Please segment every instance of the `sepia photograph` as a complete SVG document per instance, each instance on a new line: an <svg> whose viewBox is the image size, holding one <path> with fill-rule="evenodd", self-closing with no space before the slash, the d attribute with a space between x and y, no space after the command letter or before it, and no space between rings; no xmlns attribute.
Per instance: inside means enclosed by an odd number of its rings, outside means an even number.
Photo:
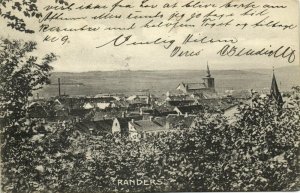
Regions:
<svg viewBox="0 0 300 193"><path fill-rule="evenodd" d="M299 159L300 155L300 127L299 0L92 0L0 0L0 143L1 149L0 169L1 193L115 193L130 192L134 193L151 192L233 192L300 191Z"/></svg>

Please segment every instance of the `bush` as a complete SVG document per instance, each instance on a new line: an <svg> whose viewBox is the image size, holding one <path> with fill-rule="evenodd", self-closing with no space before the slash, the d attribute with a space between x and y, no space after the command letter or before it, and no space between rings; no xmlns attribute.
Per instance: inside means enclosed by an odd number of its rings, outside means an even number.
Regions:
<svg viewBox="0 0 300 193"><path fill-rule="evenodd" d="M20 138L13 138L9 143L3 144L2 154L3 168L3 178L2 183L4 192L107 192L120 191L124 192L183 191L265 191L298 190L297 170L299 150L299 106L295 106L296 109L283 109L279 112L275 110L271 100L267 98L258 98L253 101L252 106L246 105L240 107L240 113L236 123L232 125L228 124L226 119L220 114L212 114L206 113L199 115L195 128L180 130L170 133L163 134L158 137L150 137L139 142L131 141L118 135L92 136L75 130L72 125L67 123L55 124L50 127L34 121L28 125ZM144 186L135 186L127 184L118 185L117 180L130 180L131 179L162 180L163 184Z"/></svg>

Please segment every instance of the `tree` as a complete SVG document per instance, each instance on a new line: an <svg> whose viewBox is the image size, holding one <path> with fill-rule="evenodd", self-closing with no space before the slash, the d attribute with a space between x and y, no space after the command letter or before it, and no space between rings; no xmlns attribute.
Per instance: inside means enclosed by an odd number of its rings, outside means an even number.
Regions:
<svg viewBox="0 0 300 193"><path fill-rule="evenodd" d="M33 91L42 88L43 85L49 83L50 72L52 69L50 63L56 60L56 56L52 53L46 55L40 60L35 56L29 54L36 50L36 43L31 41L27 42L16 40L1 39L0 42L1 49L0 50L0 112L3 112L4 117L5 127L1 129L1 147L2 177L2 183L5 183L6 188L11 187L12 192L25 192L28 187L23 184L28 184L24 177L24 173L26 173L32 169L32 165L28 164L32 158L36 156L36 148L31 141L34 136L42 135L45 129L38 121L27 120L26 115L29 100L28 102L29 97L33 95ZM17 189L14 187L21 187L21 189Z"/></svg>
<svg viewBox="0 0 300 193"><path fill-rule="evenodd" d="M34 33L34 30L31 29L27 27L26 22L25 22L23 17L30 18L35 18L37 19L42 17L42 13L39 10L37 4L37 0L13 0L15 1L9 0L0 0L0 17L4 18L7 22L7 26L18 31L24 32L27 33ZM55 0L55 3L64 4L64 5L68 5L68 3L64 0Z"/></svg>
<svg viewBox="0 0 300 193"><path fill-rule="evenodd" d="M0 97L1 104L0 108L4 111L4 117L8 125L8 126L21 125L25 121L24 119L26 114L28 99L28 97L32 96L32 92L41 88L45 84L49 83L50 72L52 68L49 64L56 60L56 56L52 53L46 55L39 61L37 57L28 55L28 54L33 52L36 48L36 43L31 41L25 42L19 40L15 40L1 39L0 46L1 46L0 55Z"/></svg>
<svg viewBox="0 0 300 193"><path fill-rule="evenodd" d="M297 94L296 89L294 95L289 98L293 106L278 109L272 98L268 97L262 97L258 96L252 99L252 105L247 104L240 106L237 122L231 126L233 130L232 134L235 138L232 143L233 149L229 161L224 163L225 169L222 173L225 175L230 175L230 187L229 191L267 191L298 190L297 181L299 177L298 172L299 141L300 133L299 129L300 125L300 114L299 103L295 97Z"/></svg>

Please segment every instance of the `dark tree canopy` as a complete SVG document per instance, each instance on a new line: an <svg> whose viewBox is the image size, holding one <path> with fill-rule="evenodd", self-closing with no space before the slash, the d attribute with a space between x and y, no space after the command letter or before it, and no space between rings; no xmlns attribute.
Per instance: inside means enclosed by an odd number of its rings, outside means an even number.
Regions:
<svg viewBox="0 0 300 193"><path fill-rule="evenodd" d="M109 134L102 136L97 136L77 130L71 123L58 123L50 127L45 127L46 133L37 132L45 126L36 124L26 128L34 128L34 132L21 139L13 138L5 146L14 147L18 143L21 149L8 148L1 152L11 156L4 156L3 162L5 166L3 170L4 177L2 181L4 191L9 192L117 192L153 192L176 191L289 191L299 189L298 161L299 149L299 112L299 88L295 87L295 92L291 98L293 109L283 108L281 115L273 111L274 105L268 98L255 98L252 106L245 104L240 107L240 115L237 119L236 124L230 125L222 114L203 113L198 115L195 127L188 129L179 129L170 133L163 133L158 136L149 136L146 140L132 141L117 134ZM162 185L138 186L123 185L118 187L116 180L122 179L160 179L164 181ZM254 119L258 124L251 124Z"/></svg>
<svg viewBox="0 0 300 193"><path fill-rule="evenodd" d="M0 17L4 18L7 22L7 26L18 31L19 31L27 33L34 33L34 30L30 29L24 20L24 18L35 18L37 19L42 17L42 14L37 5L37 0L0 0ZM64 0L55 0L55 3L64 4L64 5L68 5L68 3Z"/></svg>
<svg viewBox="0 0 300 193"><path fill-rule="evenodd" d="M0 42L1 49L0 50L0 98L1 103L0 109L4 112L4 116L9 125L20 124L24 118L26 113L26 106L28 101L28 97L32 96L33 91L41 88L41 87L49 82L50 71L53 69L49 64L55 60L56 60L56 56L52 53L46 55L40 60L35 56L28 55L36 49L36 43L31 41L25 42L19 40L15 40L1 39Z"/></svg>

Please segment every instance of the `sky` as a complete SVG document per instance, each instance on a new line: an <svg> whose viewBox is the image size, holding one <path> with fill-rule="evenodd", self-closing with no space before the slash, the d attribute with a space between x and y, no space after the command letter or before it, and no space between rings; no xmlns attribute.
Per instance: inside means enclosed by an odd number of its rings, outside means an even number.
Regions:
<svg viewBox="0 0 300 193"><path fill-rule="evenodd" d="M165 28L158 29L158 28L148 30L139 28L131 31L108 31L100 30L96 32L78 32L60 33L38 32L40 24L37 19L27 19L29 26L35 29L36 33L32 34L25 34L6 27L1 29L0 36L15 39L19 39L36 41L38 44L36 55L41 57L47 53L52 52L59 56L58 60L52 64L55 71L73 72L94 71L135 70L172 70L177 69L198 70L205 69L208 62L211 69L244 69L281 67L291 65L299 65L299 27L292 30L281 30L270 28L261 28L241 30L237 28L229 27L217 27L213 28L207 27L183 28L178 28L170 32ZM224 43L206 44L192 44L183 46L180 44L188 34L192 34L196 37L202 37L206 36L216 38L237 38L239 43L235 44L238 48L250 48L259 50L264 47L269 48L271 44L273 49L282 46L290 46L296 50L296 60L292 63L288 63L286 59L260 56L254 57L222 57L216 54L225 44ZM72 17L87 17L88 19L76 21L60 21L44 22L44 24L63 27L77 27L86 25L103 28L111 26L128 27L131 21L121 19L99 20L92 20L90 17L108 12L106 10L84 11L75 11L65 12L65 15ZM269 18L286 23L299 25L299 7L296 0L266 0L262 1L253 1L257 4L262 5L268 3L288 5L286 9L269 10ZM171 48L167 50L161 45L122 46L116 47L109 45L102 48L95 48L115 38L122 34L127 35L132 35L132 40L139 41L149 41L161 38L177 41ZM152 15L160 11L169 16L174 12L183 13L187 16L193 13L204 14L209 10L199 9L184 9L180 8L164 10L160 9L143 9L141 13L139 8L130 10L121 8L113 10L112 14L120 14L127 15L133 11L137 14ZM189 57L170 57L171 50L176 46L181 46L184 51L188 50L193 51L203 50L199 56ZM232 8L228 9L223 8L216 11L219 13L227 14L234 13L233 19L240 22L244 21L250 23L259 18L257 17L239 17L240 10ZM47 35L54 36L61 38L68 34L70 43L63 45L59 42L51 43L42 41ZM84 2L86 4L90 3L99 4L111 4L112 1L104 0L93 1L89 0ZM42 9L51 1L41 1L38 5L45 16L46 12ZM205 0L204 3L214 2L219 5L229 2L225 0L217 1L209 1ZM139 1L127 0L123 1L129 4L137 5ZM146 20L137 20L137 26L144 24ZM1 26L5 26L5 21L0 17L0 22ZM193 20L192 24L199 24L200 20ZM84 4L78 0L72 0L77 4ZM159 21L168 22L166 18L156 20ZM156 2L161 6L165 1ZM242 1L246 4L252 1ZM175 0L169 0L168 2L175 2Z"/></svg>

